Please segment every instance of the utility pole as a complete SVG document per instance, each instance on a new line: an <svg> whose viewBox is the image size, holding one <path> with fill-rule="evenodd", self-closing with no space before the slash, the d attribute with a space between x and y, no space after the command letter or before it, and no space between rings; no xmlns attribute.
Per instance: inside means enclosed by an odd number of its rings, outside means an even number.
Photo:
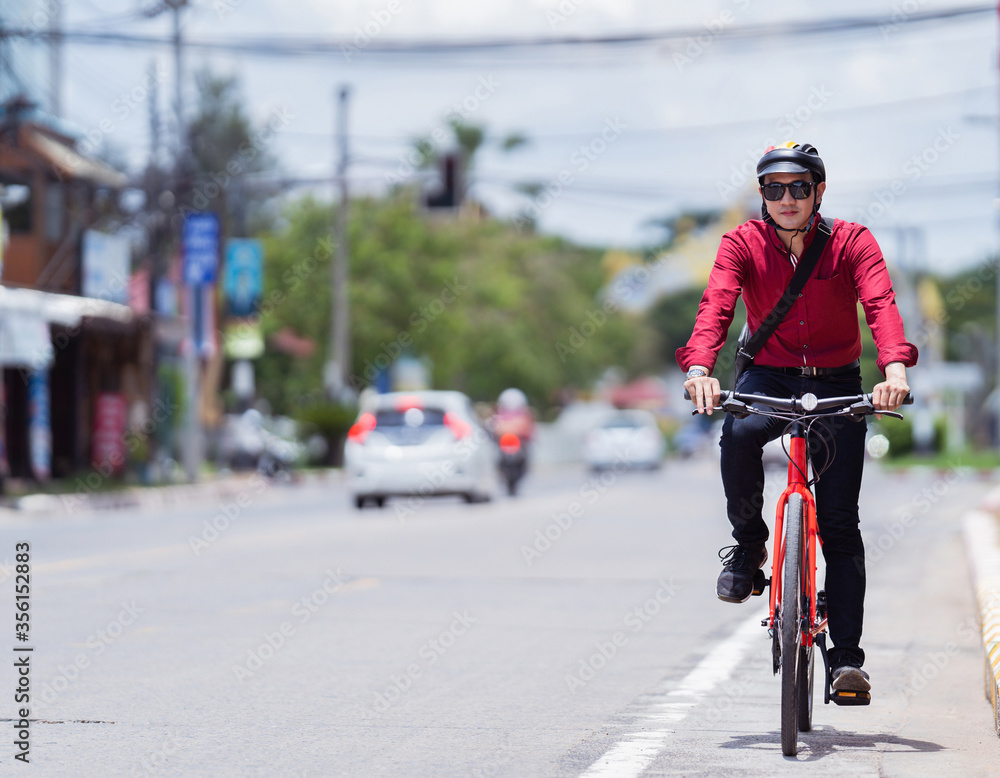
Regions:
<svg viewBox="0 0 1000 778"><path fill-rule="evenodd" d="M52 115L58 117L62 117L62 92L63 82L62 53L63 49L62 30L63 3L55 3L50 20L50 39L49 43L50 65L50 108Z"/></svg>
<svg viewBox="0 0 1000 778"><path fill-rule="evenodd" d="M335 229L336 245L331 274L331 300L332 306L330 322L329 355L324 377L328 396L333 400L343 401L354 392L348 381L351 361L350 344L350 325L348 283L348 215L349 197L347 175L349 160L347 125L350 90L345 84L339 88L338 98L335 159L337 160L334 180L339 191L339 200L335 216Z"/></svg>
<svg viewBox="0 0 1000 778"><path fill-rule="evenodd" d="M194 482L198 478L202 456L202 445L199 418L200 393L197 321L196 311L201 302L202 288L196 284L185 284L184 293L186 297L188 318L187 331L182 356L185 381L185 399L181 458L187 481ZM187 4L187 0L164 0L164 4L173 10L173 37L175 80L174 106L176 126L176 148L175 167L177 174L174 190L182 188L188 172L185 123L183 105L183 53L181 11ZM175 203L180 201L181 192L174 191Z"/></svg>
<svg viewBox="0 0 1000 778"><path fill-rule="evenodd" d="M996 286L996 339L994 354L996 360L995 375L995 386L993 392L987 396L993 399L992 407L993 441L996 448L1000 450L1000 278L998 280L995 265L994 270L994 282ZM994 209L997 210L998 227L1000 227L1000 209ZM996 205L1000 206L1000 198L994 201ZM1000 16L1000 2L998 2L998 16ZM995 263L1000 263L1000 257L996 257ZM997 63L1000 65L1000 58Z"/></svg>

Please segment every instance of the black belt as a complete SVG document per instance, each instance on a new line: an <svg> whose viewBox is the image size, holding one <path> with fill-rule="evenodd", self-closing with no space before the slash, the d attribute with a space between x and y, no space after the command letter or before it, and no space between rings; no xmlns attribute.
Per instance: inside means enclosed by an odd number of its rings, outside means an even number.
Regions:
<svg viewBox="0 0 1000 778"><path fill-rule="evenodd" d="M828 368L806 366L796 367L779 367L760 365L759 366L771 371L779 372L787 375L807 377L818 377L835 375L847 373L857 370L860 366L860 361L856 360L850 364L838 367Z"/></svg>

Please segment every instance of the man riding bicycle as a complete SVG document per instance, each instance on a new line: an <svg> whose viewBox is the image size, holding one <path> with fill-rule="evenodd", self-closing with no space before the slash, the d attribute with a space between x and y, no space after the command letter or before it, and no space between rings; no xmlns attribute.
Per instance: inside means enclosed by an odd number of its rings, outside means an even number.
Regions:
<svg viewBox="0 0 1000 778"><path fill-rule="evenodd" d="M877 410L895 411L909 392L905 368L916 364L917 347L906 341L892 286L880 248L865 226L835 219L825 245L801 293L737 381L737 392L791 397L810 392L821 398L861 393L862 344L856 306L860 299L878 351L877 364L885 378L872 389L872 401ZM711 374L733 318L737 299L742 293L750 329L758 330L788 287L797 264L824 226L818 210L826 187L825 166L813 145L790 143L768 149L757 164L762 220L753 219L724 235L687 345L677 350L675 359L687 375L685 386L698 412L711 414L720 399L720 382ZM865 423L843 419L826 423L821 433L829 445L817 453L822 462L823 450L837 452L815 487L818 521L826 567L827 610L832 648L829 653L834 690L869 691L869 676L861 669L865 656L861 644L865 590L865 554L859 526L859 499L865 450ZM767 561L768 528L762 517L764 478L762 448L782 433L783 421L754 415L738 420L726 415L721 441L721 471L735 546L727 547L716 589L720 600L743 603L752 595L754 575Z"/></svg>

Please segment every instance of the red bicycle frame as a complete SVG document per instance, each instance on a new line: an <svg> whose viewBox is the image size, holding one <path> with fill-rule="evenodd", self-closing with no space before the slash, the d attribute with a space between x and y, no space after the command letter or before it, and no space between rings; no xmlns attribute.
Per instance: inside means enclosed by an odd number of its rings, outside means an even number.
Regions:
<svg viewBox="0 0 1000 778"><path fill-rule="evenodd" d="M803 630L803 646L812 647L816 635L825 631L827 624L826 615L817 623L816 555L817 543L821 541L818 528L815 500L807 480L808 464L806 441L800 424L796 422L793 427L789 444L788 484L777 502L774 536L774 549L770 590L768 628L775 628L776 603L781 602L784 555L784 514L791 494L799 494L802 498L804 509L804 541L805 557L802 572L804 579L802 585L808 602L809 630Z"/></svg>

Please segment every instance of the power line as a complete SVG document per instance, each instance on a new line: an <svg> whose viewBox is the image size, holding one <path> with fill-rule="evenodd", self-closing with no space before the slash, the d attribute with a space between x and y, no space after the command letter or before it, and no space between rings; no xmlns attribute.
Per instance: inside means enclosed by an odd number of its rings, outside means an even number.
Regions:
<svg viewBox="0 0 1000 778"><path fill-rule="evenodd" d="M438 39L408 40L372 39L363 46L364 54L442 56L474 52L527 49L551 49L585 47L617 47L664 43L683 43L709 34L714 42L831 35L883 28L894 22L890 16L869 16L789 22L740 25L706 25L654 32L593 36L512 37L487 39ZM287 36L283 38L270 35L265 37L222 39L185 38L185 46L205 51L230 52L256 56L299 57L334 54L341 57L345 51L360 50L354 38L322 38L311 36ZM64 40L82 44L102 45L113 44L149 47L172 45L172 37L110 31L65 30L58 34ZM957 20L996 13L995 5L975 5L905 14L905 28L901 22L898 29L911 28L928 22ZM0 32L0 37L31 37L45 41L54 36L50 31L6 29Z"/></svg>
<svg viewBox="0 0 1000 778"><path fill-rule="evenodd" d="M901 106L915 103L934 102L983 93L995 93L998 84L989 84L930 95L920 95L881 102L822 109L823 116L857 113L869 113L876 110L891 110ZM630 128L623 137L631 138L652 137L658 139L667 134L689 132L702 132L709 130L770 124L781 121L782 117L768 117L744 118L718 122L660 127ZM575 133L535 133L528 138L529 142L564 141L585 141L593 138L594 132L579 132ZM359 134L351 137L356 142L389 145L409 144L413 142L414 136L369 135ZM289 130L286 134L322 142L328 142L328 133Z"/></svg>

